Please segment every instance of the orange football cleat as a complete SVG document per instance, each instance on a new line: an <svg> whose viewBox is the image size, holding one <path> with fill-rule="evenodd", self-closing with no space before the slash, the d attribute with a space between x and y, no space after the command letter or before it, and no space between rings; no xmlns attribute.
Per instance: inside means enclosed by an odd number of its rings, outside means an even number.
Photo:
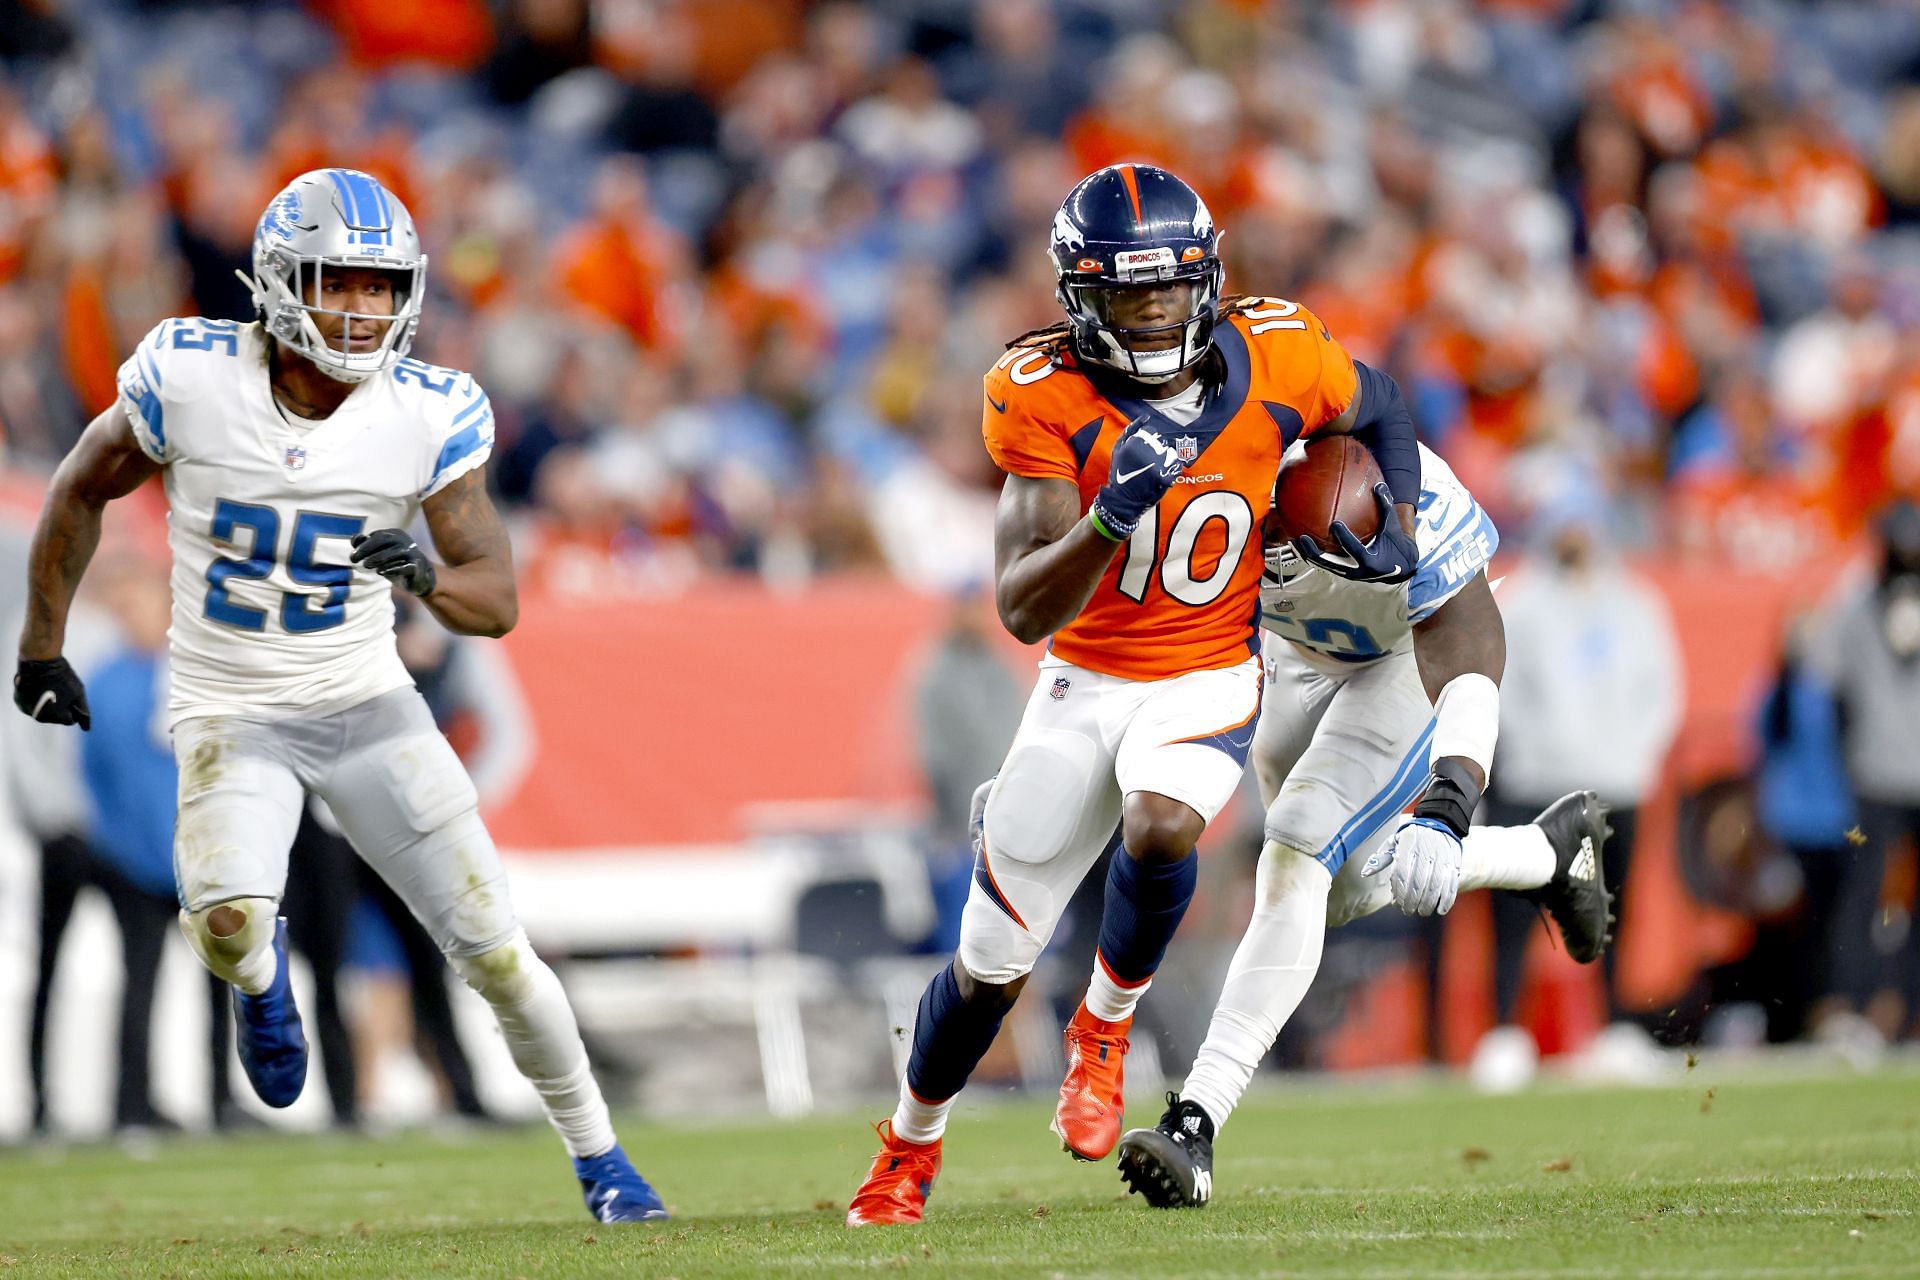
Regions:
<svg viewBox="0 0 1920 1280"><path fill-rule="evenodd" d="M1064 1036L1067 1067L1051 1129L1060 1137L1066 1151L1080 1160L1095 1161L1108 1156L1121 1135L1123 1112L1124 1057L1128 1050L1132 1018L1110 1023L1090 1015L1083 1001L1066 1028Z"/></svg>
<svg viewBox="0 0 1920 1280"><path fill-rule="evenodd" d="M941 1167L941 1144L938 1139L928 1144L914 1144L892 1136L890 1120L874 1126L882 1138L882 1147L850 1206L846 1220L849 1226L911 1224L920 1222L924 1207Z"/></svg>

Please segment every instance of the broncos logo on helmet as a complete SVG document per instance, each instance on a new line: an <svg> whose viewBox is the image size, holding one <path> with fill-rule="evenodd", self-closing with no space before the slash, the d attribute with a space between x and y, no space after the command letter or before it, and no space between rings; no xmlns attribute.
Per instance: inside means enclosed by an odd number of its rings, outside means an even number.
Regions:
<svg viewBox="0 0 1920 1280"><path fill-rule="evenodd" d="M1166 382L1208 355L1218 320L1224 277L1212 215L1196 191L1173 174L1154 165L1116 164L1092 173L1073 188L1054 219L1050 248L1056 270L1057 296L1067 313L1073 350L1080 360L1116 370L1143 384ZM1123 327L1114 320L1113 303L1117 291L1152 285L1171 288L1178 294L1173 322L1146 328Z"/></svg>

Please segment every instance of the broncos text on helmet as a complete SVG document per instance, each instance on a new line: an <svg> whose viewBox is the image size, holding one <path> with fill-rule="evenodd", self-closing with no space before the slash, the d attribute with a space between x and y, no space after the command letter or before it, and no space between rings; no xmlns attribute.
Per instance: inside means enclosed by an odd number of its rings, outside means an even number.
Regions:
<svg viewBox="0 0 1920 1280"><path fill-rule="evenodd" d="M357 383L394 367L409 351L421 312L427 263L411 215L397 197L369 174L349 169L329 168L310 171L293 179L268 206L257 225L252 252L252 274L241 273L269 334L341 382ZM333 311L320 305L319 281L322 271L365 267L393 273L394 307L392 316ZM344 350L325 341L313 317L324 314L379 322L379 340L364 350Z"/></svg>
<svg viewBox="0 0 1920 1280"><path fill-rule="evenodd" d="M1193 188L1166 170L1147 164L1121 163L1094 172L1075 186L1054 218L1050 240L1059 300L1067 313L1074 352L1080 360L1107 367L1145 384L1166 382L1205 357L1211 346L1225 278L1218 252L1219 233L1203 200ZM1116 324L1112 305L1118 290L1159 285L1176 291L1173 321L1142 329Z"/></svg>

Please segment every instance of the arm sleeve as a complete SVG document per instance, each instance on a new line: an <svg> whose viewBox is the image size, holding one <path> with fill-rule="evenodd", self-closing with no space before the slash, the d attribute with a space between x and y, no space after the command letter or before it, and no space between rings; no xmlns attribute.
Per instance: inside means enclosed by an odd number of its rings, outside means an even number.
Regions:
<svg viewBox="0 0 1920 1280"><path fill-rule="evenodd" d="M442 431L428 480L420 492L421 499L430 498L455 480L485 463L490 455L495 435L494 415L487 395L471 377L467 375L454 397L455 408L449 425Z"/></svg>
<svg viewBox="0 0 1920 1280"><path fill-rule="evenodd" d="M983 436L988 453L996 465L1009 474L1030 478L1078 480L1079 466L1071 443L1062 430L1036 420L1010 381L995 370L986 376L983 411Z"/></svg>
<svg viewBox="0 0 1920 1280"><path fill-rule="evenodd" d="M164 359L167 322L162 322L145 336L119 369L117 376L118 406L127 418L139 447L153 461L163 465L172 460L166 432Z"/></svg>
<svg viewBox="0 0 1920 1280"><path fill-rule="evenodd" d="M1352 434L1374 455L1396 504L1418 504L1421 488L1421 463L1413 420L1398 385L1388 374L1354 361L1361 397L1360 408Z"/></svg>
<svg viewBox="0 0 1920 1280"><path fill-rule="evenodd" d="M1407 604L1409 621L1416 624L1429 618L1489 564L1499 544L1499 534L1492 520L1476 502L1468 501L1461 512L1447 512L1445 525L1430 546L1423 546L1418 568L1409 583Z"/></svg>

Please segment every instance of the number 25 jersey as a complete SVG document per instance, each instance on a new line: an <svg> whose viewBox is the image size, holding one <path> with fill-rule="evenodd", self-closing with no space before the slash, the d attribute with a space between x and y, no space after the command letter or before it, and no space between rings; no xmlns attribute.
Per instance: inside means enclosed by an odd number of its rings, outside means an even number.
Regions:
<svg viewBox="0 0 1920 1280"><path fill-rule="evenodd" d="M1260 298L1237 300L1224 309L1214 339L1223 375L1191 425L1181 425L1146 402L1112 392L1112 382L1096 383L1074 360L1062 338L1045 336L1013 345L985 377L984 435L989 454L1002 470L1021 477L1070 480L1077 486L1083 514L1108 476L1112 447L1129 422L1143 416L1186 463L1186 470L1115 555L1081 613L1051 638L1051 654L1081 667L1126 679L1153 680L1234 665L1259 655L1260 536L1282 454L1295 440L1311 435L1348 408L1358 384L1351 359L1315 316L1292 302Z"/></svg>
<svg viewBox="0 0 1920 1280"><path fill-rule="evenodd" d="M486 396L469 375L408 359L360 384L330 417L309 421L281 413L270 389L265 336L258 324L175 318L152 329L118 371L119 404L143 453L164 467L172 567L170 724L195 716L232 715L256 718L327 715L413 682L395 648L391 587L383 577L349 563L353 535L413 524L423 500L486 461L493 441L493 416Z"/></svg>

